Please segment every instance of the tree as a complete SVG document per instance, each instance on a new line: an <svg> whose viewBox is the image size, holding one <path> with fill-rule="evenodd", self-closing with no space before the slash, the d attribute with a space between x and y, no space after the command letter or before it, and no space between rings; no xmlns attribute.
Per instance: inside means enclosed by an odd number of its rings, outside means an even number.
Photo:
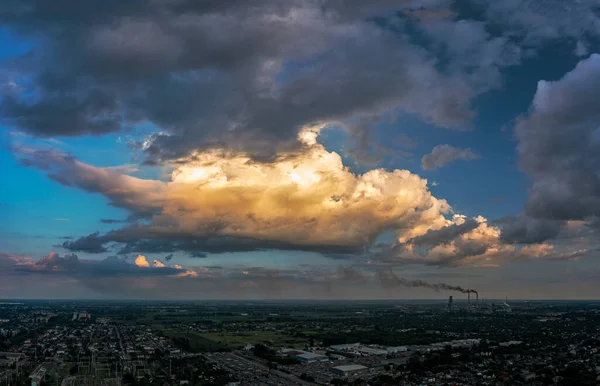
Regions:
<svg viewBox="0 0 600 386"><path fill-rule="evenodd" d="M270 348L263 344L256 344L253 349L253 354L258 357L265 358L267 358L273 355L275 353Z"/></svg>
<svg viewBox="0 0 600 386"><path fill-rule="evenodd" d="M125 374L124 374L122 379L124 384L134 386L132 385L137 385L138 383L132 373L127 373Z"/></svg>
<svg viewBox="0 0 600 386"><path fill-rule="evenodd" d="M345 380L337 378L330 380L330 382L331 384L337 386L345 385L348 383Z"/></svg>

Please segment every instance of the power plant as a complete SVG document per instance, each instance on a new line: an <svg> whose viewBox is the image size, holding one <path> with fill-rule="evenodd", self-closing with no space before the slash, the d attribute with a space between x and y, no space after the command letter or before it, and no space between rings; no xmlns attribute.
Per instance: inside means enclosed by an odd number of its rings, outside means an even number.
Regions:
<svg viewBox="0 0 600 386"><path fill-rule="evenodd" d="M448 284L443 282L432 283L421 280L411 280L399 277L391 270L387 271L380 271L376 273L376 277L384 288L389 289L394 289L399 287L416 288L426 288L438 291L454 291L462 293L466 293L468 298L467 303L467 308L471 308L471 293L475 294L475 307L479 308L479 300L478 291L460 286ZM448 312L452 312L453 298L451 295L448 300Z"/></svg>
<svg viewBox="0 0 600 386"><path fill-rule="evenodd" d="M471 302L471 293L474 293L475 295L475 303L478 304L478 292L475 290L469 289L465 291L467 293L468 297L468 302L469 306Z"/></svg>
<svg viewBox="0 0 600 386"><path fill-rule="evenodd" d="M479 308L480 307L479 300L478 291L471 289L466 289L462 291L460 291L467 294L467 309L475 308ZM453 309L453 305L454 301L453 296L449 296L447 306L447 311L452 313ZM472 304L471 301L471 294L475 294L474 302Z"/></svg>

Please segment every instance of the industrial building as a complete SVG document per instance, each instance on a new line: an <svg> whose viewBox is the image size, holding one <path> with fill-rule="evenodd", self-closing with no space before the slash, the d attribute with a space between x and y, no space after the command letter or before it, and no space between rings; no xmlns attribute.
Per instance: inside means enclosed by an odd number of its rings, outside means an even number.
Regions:
<svg viewBox="0 0 600 386"><path fill-rule="evenodd" d="M393 347L391 351L388 348L384 347L375 348L375 347L364 346L359 343L353 343L351 344L333 345L328 348L337 351L349 352L355 354L365 355L372 356L384 356L391 352L401 351L401 349L397 347L395 351ZM406 349L402 350L406 352Z"/></svg>
<svg viewBox="0 0 600 386"><path fill-rule="evenodd" d="M295 351L290 351L286 353L288 357L293 358L301 362L306 363L310 363L320 361L327 361L330 359L325 355L318 354L306 351L298 350L293 350Z"/></svg>
<svg viewBox="0 0 600 386"><path fill-rule="evenodd" d="M353 344L349 344L331 345L329 348L336 351L343 351L355 349L361 346L361 344L359 343L351 343Z"/></svg>
<svg viewBox="0 0 600 386"><path fill-rule="evenodd" d="M347 365L339 366L331 368L331 372L335 374L340 376L345 377L357 374L362 374L368 372L368 368L362 365L352 364L351 365Z"/></svg>
<svg viewBox="0 0 600 386"><path fill-rule="evenodd" d="M374 356L384 356L388 354L387 350L378 349L369 347L363 347L361 346L356 349L358 353L365 355Z"/></svg>
<svg viewBox="0 0 600 386"><path fill-rule="evenodd" d="M386 351L388 352L386 353L392 354L402 352L406 352L408 351L408 347L406 346L398 346L396 347L387 347Z"/></svg>

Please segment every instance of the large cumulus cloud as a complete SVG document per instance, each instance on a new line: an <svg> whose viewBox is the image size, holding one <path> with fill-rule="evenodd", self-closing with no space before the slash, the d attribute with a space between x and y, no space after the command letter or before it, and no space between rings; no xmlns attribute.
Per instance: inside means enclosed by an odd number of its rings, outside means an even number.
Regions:
<svg viewBox="0 0 600 386"><path fill-rule="evenodd" d="M146 180L121 174L115 169L98 168L81 163L66 155L26 149L19 151L24 163L46 171L63 183L105 195L117 206L129 209L135 216L145 216L149 222L137 223L103 235L94 234L62 244L66 249L99 252L110 241L127 244L128 252L142 251L146 246L156 252L170 252L181 249L197 253L239 250L274 249L290 249L311 250L333 253L358 253L373 243L380 234L391 230L399 240L405 240L446 225L445 215L452 210L446 201L435 198L428 190L427 181L405 170L388 171L376 169L360 175L353 174L344 166L338 153L327 151L316 139L321 127L310 127L301 132L302 151L283 153L273 162L254 161L243 153L234 153L223 150L197 151L184 162L176 165L169 182Z"/></svg>
<svg viewBox="0 0 600 386"><path fill-rule="evenodd" d="M374 254L375 260L400 263L423 263L433 265L491 265L517 257L530 258L537 250L524 248L523 243L539 243L551 237L554 228L544 228L532 223L528 240L516 236L521 230L514 222L497 225L480 216L472 219L455 213L445 200L434 197L428 189L427 181L408 171L375 169L358 175L348 171L337 153L326 150L317 140L322 126L311 126L304 129L298 136L303 148L295 152L281 152L275 160L266 162L254 160L246 154L219 149L197 151L173 164L169 182L146 180L126 175L118 168L97 168L77 161L66 155L49 151L38 152L30 149L17 150L25 164L37 167L52 174L55 179L76 187L105 195L115 205L129 210L132 217L144 219L103 234L95 233L61 245L71 251L101 252L114 245L118 254L186 252L195 257L204 257L208 254L264 250L299 250L339 256ZM395 240L389 245L378 245L377 240L385 233L393 234ZM545 247L543 255L539 253L533 257L554 258L558 252ZM144 258L139 264L151 265ZM537 232L548 237L536 237ZM501 226L506 230L502 237Z"/></svg>

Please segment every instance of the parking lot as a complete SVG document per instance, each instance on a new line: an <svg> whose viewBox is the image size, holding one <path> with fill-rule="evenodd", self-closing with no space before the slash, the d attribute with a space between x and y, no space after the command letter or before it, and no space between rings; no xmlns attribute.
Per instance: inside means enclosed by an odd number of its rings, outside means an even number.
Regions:
<svg viewBox="0 0 600 386"><path fill-rule="evenodd" d="M216 364L218 367L230 372L239 378L241 385L310 385L310 383L302 381L293 375L284 373L280 371L270 369L266 366L262 364L242 357L233 353L212 353L206 354L206 358Z"/></svg>

